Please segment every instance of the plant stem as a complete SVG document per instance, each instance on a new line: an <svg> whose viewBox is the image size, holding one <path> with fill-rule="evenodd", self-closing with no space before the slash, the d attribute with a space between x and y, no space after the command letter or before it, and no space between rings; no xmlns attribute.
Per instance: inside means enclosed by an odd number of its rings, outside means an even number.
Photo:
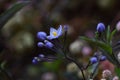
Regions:
<svg viewBox="0 0 120 80"><path fill-rule="evenodd" d="M90 60L87 65L82 69L86 70L91 64L90 63Z"/></svg>
<svg viewBox="0 0 120 80"><path fill-rule="evenodd" d="M83 78L83 80L86 80L85 77L83 70L82 64L81 66L77 61L70 57L65 54L65 58L75 63L79 68L82 74Z"/></svg>
<svg viewBox="0 0 120 80"><path fill-rule="evenodd" d="M66 54L66 49L67 51L66 45L67 33L67 31L65 31L64 41L63 44L64 42L63 49L65 58L70 61L75 63L77 65L81 72L83 77L83 80L86 80L85 77L83 70L83 66L81 65L75 60Z"/></svg>
<svg viewBox="0 0 120 80"><path fill-rule="evenodd" d="M99 64L99 62L98 62L95 67L92 73L91 74L90 78L93 79L94 76L98 68Z"/></svg>

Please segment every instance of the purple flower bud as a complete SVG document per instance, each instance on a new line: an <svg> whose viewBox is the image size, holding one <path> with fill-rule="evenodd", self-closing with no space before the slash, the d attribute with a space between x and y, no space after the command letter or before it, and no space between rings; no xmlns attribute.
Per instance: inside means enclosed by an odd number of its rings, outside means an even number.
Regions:
<svg viewBox="0 0 120 80"><path fill-rule="evenodd" d="M100 61L105 61L106 60L106 56L101 56L100 59Z"/></svg>
<svg viewBox="0 0 120 80"><path fill-rule="evenodd" d="M46 56L42 54L39 54L40 59L41 58L44 58Z"/></svg>
<svg viewBox="0 0 120 80"><path fill-rule="evenodd" d="M96 52L93 54L95 55L93 56L98 58L99 57L99 53L97 52Z"/></svg>
<svg viewBox="0 0 120 80"><path fill-rule="evenodd" d="M38 41L37 46L41 48L42 46L43 48L44 44L43 42L39 42Z"/></svg>
<svg viewBox="0 0 120 80"><path fill-rule="evenodd" d="M64 25L64 31L68 31L69 25Z"/></svg>
<svg viewBox="0 0 120 80"><path fill-rule="evenodd" d="M43 40L45 40L47 36L48 35L44 32L38 32L37 35L38 39Z"/></svg>
<svg viewBox="0 0 120 80"><path fill-rule="evenodd" d="M48 40L52 40L51 36L47 36L47 38Z"/></svg>
<svg viewBox="0 0 120 80"><path fill-rule="evenodd" d="M103 23L99 23L97 26L97 31L101 33L101 32L105 31L105 25Z"/></svg>
<svg viewBox="0 0 120 80"><path fill-rule="evenodd" d="M90 60L91 63L93 64L97 62L98 61L96 57L92 57Z"/></svg>
<svg viewBox="0 0 120 80"><path fill-rule="evenodd" d="M51 42L47 41L45 44L46 47L48 48L52 48L54 46Z"/></svg>
<svg viewBox="0 0 120 80"><path fill-rule="evenodd" d="M37 64L38 62L38 61L37 57L34 57L32 61L33 64Z"/></svg>

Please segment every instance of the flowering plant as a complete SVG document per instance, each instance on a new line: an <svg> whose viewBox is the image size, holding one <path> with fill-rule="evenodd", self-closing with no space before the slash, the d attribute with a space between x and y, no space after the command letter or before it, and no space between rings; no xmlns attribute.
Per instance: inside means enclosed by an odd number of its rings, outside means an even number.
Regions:
<svg viewBox="0 0 120 80"><path fill-rule="evenodd" d="M118 48L119 42L114 45L112 44L112 40L114 33L115 35L116 29L111 32L109 26L108 26L106 31L105 29L105 25L103 23L99 23L97 26L95 36L95 38L89 39L91 38L84 37L80 37L80 39L87 41L89 43L95 44L93 45L97 47L96 50L96 52L89 60L87 65L85 66L81 65L83 64L79 62L73 58L70 54L71 54L68 49L67 51L66 44L64 43L66 43L68 26L65 25L63 26L60 25L58 29L57 30L53 28L50 28L50 34L48 37L47 34L44 32L38 32L37 35L38 39L40 39L40 42L37 43L38 47L43 48L45 48L53 51L56 52L56 53L61 55L61 57L53 56L45 56L44 54L40 54L38 57L34 57L33 62L33 63L37 63L43 61L53 61L58 59L59 58L63 59L64 58L70 61L75 63L81 71L83 78L82 78L83 80L90 79L94 79L94 78L97 73L98 67L101 61L103 61L107 59L116 66L116 69L119 70L120 63L119 62L117 55L116 56L113 52L117 50L118 50L119 46ZM84 71L85 70L87 70L89 66L94 66L92 71L90 75L89 76L85 76ZM58 38L63 35L64 35L63 42L64 42L63 44L65 45L60 44L61 42Z"/></svg>
<svg viewBox="0 0 120 80"><path fill-rule="evenodd" d="M42 31L37 32L36 36L38 40L34 39L34 38L34 34L39 28L38 26L44 25L48 25L53 24L51 20L59 22L59 23L68 16L68 23L72 21L72 25L76 24L77 20L83 23L86 21L92 20L90 16L85 17L86 13L86 10L81 9L81 11L83 15L85 11L85 14L82 18L84 19L78 19L81 15L76 18L76 16L66 15L66 11L69 15L70 12L73 15L74 10L76 15L76 9L71 11L70 7L71 8L77 5L75 4L80 5L77 3L72 2L72 7L71 6L71 2L68 0L63 3L65 1L55 1L33 0L27 0L29 1L21 0L17 0L18 2L13 5L12 4L16 0L8 1L10 0L4 1L2 0L0 5L1 11L0 9L0 13L7 9L8 7L8 10L1 14L0 17L0 52L0 80L14 80L18 79L31 80L31 79L36 80L38 79L43 80L58 80L57 77L58 76L59 80L64 80L63 76L68 76L64 78L70 80L98 80L101 76L101 80L119 80L120 74L120 56L119 47L120 41L116 42L115 40L114 42L114 36L116 32L120 30L120 22L116 25L116 29L112 30L110 26L106 27L103 23L98 23L97 28L96 26L95 36L92 38L87 37L83 36L79 36L75 42L74 47L71 43L69 47L69 41L71 41L68 37L69 33L74 32L74 30L78 29L78 26L73 29L67 25L60 25L58 28L50 27L49 33ZM37 42L37 46L34 46L34 40ZM38 54L36 55L38 56L33 57L34 53ZM31 58L33 58L32 61L34 64L31 64ZM101 12L97 9L97 13ZM20 9L26 6L23 10ZM36 52L38 48L39 50L40 51ZM54 72L56 73L57 72L59 74L54 74ZM86 4L86 1L82 3ZM60 3L58 4L56 6L56 3ZM77 54L79 53L84 53L82 54ZM10 54L10 53L14 53L15 54ZM29 53L30 54L25 54L25 53ZM37 67L35 64L38 64ZM84 8L90 10L88 8ZM89 15L89 11L87 11L88 13ZM16 14L14 17L12 16ZM22 70L18 69L22 68ZM83 26L85 25L80 24ZM61 75L63 72L62 77ZM113 9L112 12L114 12ZM81 5L81 0L80 3ZM67 5L70 4L69 6ZM67 8L64 7L66 6ZM116 8L115 11L116 13ZM15 13L18 12L17 14ZM62 16L61 14L62 11ZM73 53L78 53L76 54ZM45 68L47 67L48 69Z"/></svg>
<svg viewBox="0 0 120 80"><path fill-rule="evenodd" d="M110 30L110 26L107 27L107 30L105 30L105 25L103 23L99 23L97 26L97 30L95 34L95 38L91 39L86 37L79 37L82 39L90 43L94 44L94 46L96 46L98 51L102 53L102 54L106 56L107 60L108 60L115 65L116 74L117 72L119 76L119 71L120 71L119 67L120 67L119 57L119 53L116 54L117 51L119 51L119 41L114 44L112 43L113 37L117 31L117 29L115 29L112 31ZM95 59L94 59L95 61L97 60Z"/></svg>

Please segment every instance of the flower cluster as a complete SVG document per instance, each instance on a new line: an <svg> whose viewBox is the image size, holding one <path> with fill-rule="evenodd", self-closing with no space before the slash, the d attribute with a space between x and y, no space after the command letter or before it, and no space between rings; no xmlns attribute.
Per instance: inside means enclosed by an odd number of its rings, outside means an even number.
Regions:
<svg viewBox="0 0 120 80"><path fill-rule="evenodd" d="M38 47L40 48L44 48L49 49L56 52L58 49L59 47L60 49L60 45L57 43L59 42L58 39L63 33L63 29L61 25L60 25L58 29L56 29L52 27L50 28L50 32L48 36L47 33L42 31L38 32L37 34L37 38L40 40L37 44ZM52 61L56 59L56 57L54 56L45 56L44 54L40 54L38 57L34 57L33 61L31 62L36 63L40 61Z"/></svg>
<svg viewBox="0 0 120 80"><path fill-rule="evenodd" d="M45 54L39 54L39 56L33 58L32 62L35 64L37 64L39 62L44 62L45 61L50 62L55 60L56 58L57 57L49 56L50 57L43 55Z"/></svg>
<svg viewBox="0 0 120 80"><path fill-rule="evenodd" d="M101 61L105 61L106 60L106 56L103 56L105 55L95 53L93 57L90 58L90 62L93 64L98 62Z"/></svg>
<svg viewBox="0 0 120 80"><path fill-rule="evenodd" d="M120 66L120 61L119 56L120 56L119 52L120 46L120 41L116 42L118 43L113 43L113 38L117 30L118 32L119 30L119 21L117 25L116 24L116 29L112 30L110 28L110 26L109 26L105 28L105 25L102 23L98 23L96 30L95 36L96 37L91 39L87 37L82 37L80 38L90 43L94 44L96 50L102 54L100 56L96 55L98 56L94 55L94 56L90 58L90 62L91 64L98 63L98 64L95 65L100 65L99 64L99 62L106 60L107 58L109 62L110 61L115 67L116 70L117 68L116 72L120 70L119 68ZM117 80L119 79L115 77L115 78L112 79L114 80L116 79ZM94 69L93 74L96 72ZM96 66L95 70L96 69L97 69L98 66Z"/></svg>
<svg viewBox="0 0 120 80"><path fill-rule="evenodd" d="M51 48L55 45L51 42L51 40L56 39L62 35L62 26L60 24L60 28L59 26L58 30L55 29L51 27L50 29L50 33L47 37L47 35L44 31L43 33L42 31L37 33L38 40L39 39L42 41L38 42L38 45L37 43L38 47L42 47Z"/></svg>

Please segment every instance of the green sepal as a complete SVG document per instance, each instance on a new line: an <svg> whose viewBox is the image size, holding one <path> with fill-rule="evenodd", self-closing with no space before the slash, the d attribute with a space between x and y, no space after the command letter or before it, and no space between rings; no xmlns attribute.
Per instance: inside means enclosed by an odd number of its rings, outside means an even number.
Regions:
<svg viewBox="0 0 120 80"><path fill-rule="evenodd" d="M96 30L95 34L95 38L98 39L99 35L99 34Z"/></svg>

